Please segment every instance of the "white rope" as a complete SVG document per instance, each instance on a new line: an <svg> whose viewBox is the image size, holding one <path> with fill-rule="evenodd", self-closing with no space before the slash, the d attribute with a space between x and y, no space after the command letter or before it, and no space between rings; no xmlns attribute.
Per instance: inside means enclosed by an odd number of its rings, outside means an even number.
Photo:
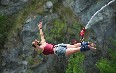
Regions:
<svg viewBox="0 0 116 73"><path fill-rule="evenodd" d="M107 4L105 5L92 16L90 20L87 24L85 28L85 29L90 28L88 27L90 23L97 13L98 13L102 10L107 6L115 1L116 0L113 0L111 1Z"/></svg>

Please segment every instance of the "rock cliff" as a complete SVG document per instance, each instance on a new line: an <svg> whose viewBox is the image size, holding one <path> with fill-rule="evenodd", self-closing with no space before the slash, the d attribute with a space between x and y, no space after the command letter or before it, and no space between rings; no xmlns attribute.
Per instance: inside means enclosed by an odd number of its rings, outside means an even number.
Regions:
<svg viewBox="0 0 116 73"><path fill-rule="evenodd" d="M31 42L36 38L38 38L38 34L37 23L42 19L45 21L44 30L46 29L46 25L55 19L56 19L60 16L56 13L50 13L44 17L40 16L42 15L28 16L26 21L25 21L24 25L20 31L9 41L4 45L5 47L6 48L2 51L1 58L0 72L3 73L33 73L31 72L38 73L65 73L66 68L67 64L67 59L68 58L64 57L59 58L53 55L51 55L47 56L47 57L40 54L38 56L37 53L32 49ZM97 73L100 71L96 68L95 64L98 59L102 56L105 57L107 56L107 52L106 48L109 47L109 43L111 43L106 39L109 39L109 37L114 35L116 31L116 2L114 2L99 13L96 16L93 20L92 25L88 30L92 33L89 34L89 41L93 41L97 43L97 50L96 54L94 54L91 52L89 52L85 53L86 57L84 61L84 69L86 73ZM87 23L90 19L93 14L103 6L109 2L111 0L61 0L55 0L56 2L59 1L66 7L69 7L73 11L75 15L80 21L83 25L84 26L86 26ZM3 14L8 15L12 15L20 11L30 0L0 0L0 13ZM32 64L33 58L36 62L37 60L36 64ZM11 44L14 46L9 46ZM39 61L38 59L39 57Z"/></svg>
<svg viewBox="0 0 116 73"><path fill-rule="evenodd" d="M90 54L88 55L87 53L86 61L85 59L84 65L87 73L92 73L94 71L96 73L98 73L97 67L96 69L94 63L95 65L95 63L98 59L99 58L102 56L106 57L107 56L107 52L106 48L109 46L107 45L111 42L108 41L109 37L113 36L115 34L116 30L116 6L115 8L116 0L115 2L105 8L94 17L91 24L93 25L87 30L91 29L89 30L94 30L90 33L89 37L91 38L88 40L96 42L98 46L97 47L97 48L99 51L100 52L95 55ZM100 8L112 0L93 0L95 1L91 0L72 0L74 1L69 0L65 0L63 3L64 5L69 7L73 10L75 15L80 18L80 20L83 24L85 27L87 23L95 12L97 12Z"/></svg>

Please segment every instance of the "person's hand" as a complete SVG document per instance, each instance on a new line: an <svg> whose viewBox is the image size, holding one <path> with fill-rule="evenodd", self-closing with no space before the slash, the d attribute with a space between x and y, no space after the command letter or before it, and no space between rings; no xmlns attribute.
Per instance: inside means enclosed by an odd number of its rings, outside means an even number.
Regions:
<svg viewBox="0 0 116 73"><path fill-rule="evenodd" d="M38 28L41 29L42 29L42 21L38 24Z"/></svg>

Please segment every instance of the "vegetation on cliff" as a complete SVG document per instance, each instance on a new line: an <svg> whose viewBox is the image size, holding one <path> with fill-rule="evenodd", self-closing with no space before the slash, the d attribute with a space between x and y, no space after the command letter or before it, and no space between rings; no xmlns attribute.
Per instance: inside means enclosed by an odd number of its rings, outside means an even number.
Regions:
<svg viewBox="0 0 116 73"><path fill-rule="evenodd" d="M113 48L116 48L116 39L113 37L116 37L116 33L112 38L111 36L109 40L112 47L107 49L108 50L108 54L106 58L103 58L103 57L98 61L96 65L98 69L99 69L101 73L116 73L116 49ZM115 39L112 39L113 38Z"/></svg>
<svg viewBox="0 0 116 73"><path fill-rule="evenodd" d="M56 1L57 0L50 0L53 1L54 5L53 9L53 13L57 13L59 15L59 19L55 19L55 20L49 23L48 22L47 28L48 29L44 30L46 38L46 39L48 42L56 44L61 43L71 43L71 39L75 39L79 40L79 32L82 26L79 22L77 17L75 17L75 16L70 8L66 7L64 7L61 3ZM18 34L23 26L25 21L28 16L33 16L37 14L43 16L44 16L50 13L48 13L44 12L43 7L42 7L45 3L48 0L31 0L27 6L23 9L17 13L12 16L10 16L0 15L0 49L4 48L4 44L8 41L8 37L10 39L14 38L11 36L14 36ZM115 73L116 71L116 62L115 64L116 57L115 50L111 48L108 53L108 58L102 58L98 61L96 65L97 67L101 72L102 73ZM84 73L85 71L83 69L83 64L82 64L85 57L86 56L82 53L77 53L75 54L70 56L68 62L66 73ZM29 65L32 65L30 66L37 64L43 60L37 57L33 57L31 56L27 58ZM113 48L116 48L116 41L113 39L111 43L112 43ZM29 72L27 73L31 73L34 71L32 71L29 69L28 68Z"/></svg>

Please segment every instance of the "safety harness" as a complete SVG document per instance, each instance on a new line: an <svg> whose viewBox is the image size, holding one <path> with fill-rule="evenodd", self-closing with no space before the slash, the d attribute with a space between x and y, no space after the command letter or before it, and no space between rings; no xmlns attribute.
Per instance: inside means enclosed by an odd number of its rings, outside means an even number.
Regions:
<svg viewBox="0 0 116 73"><path fill-rule="evenodd" d="M80 50L81 52L90 50L89 46L88 48L89 43L88 42L84 42L84 38L85 30L85 26L80 32L80 34L79 34L81 38L80 37L81 46Z"/></svg>

